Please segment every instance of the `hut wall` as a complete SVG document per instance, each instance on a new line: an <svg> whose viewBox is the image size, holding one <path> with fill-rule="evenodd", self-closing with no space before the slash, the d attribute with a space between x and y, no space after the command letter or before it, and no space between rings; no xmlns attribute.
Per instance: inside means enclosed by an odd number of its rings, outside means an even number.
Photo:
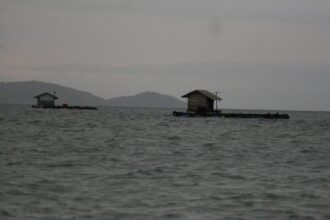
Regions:
<svg viewBox="0 0 330 220"><path fill-rule="evenodd" d="M48 95L44 95L44 96L39 97L37 101L38 102L38 106L39 105L54 106L55 105L55 101L53 97Z"/></svg>
<svg viewBox="0 0 330 220"><path fill-rule="evenodd" d="M193 94L189 96L188 101L188 109L186 110L190 111L195 112L203 110L204 111L213 111L213 101L202 95L197 93L198 94Z"/></svg>

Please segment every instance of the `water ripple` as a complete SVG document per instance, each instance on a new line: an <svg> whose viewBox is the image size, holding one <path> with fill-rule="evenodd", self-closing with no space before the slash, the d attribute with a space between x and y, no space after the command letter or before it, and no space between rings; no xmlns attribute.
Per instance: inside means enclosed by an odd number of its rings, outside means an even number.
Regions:
<svg viewBox="0 0 330 220"><path fill-rule="evenodd" d="M118 108L101 108L97 111L52 111L41 109L32 109L28 106L15 106L7 105L0 108L0 207L0 219L175 219L328 219L330 215L330 172L329 158L330 152L330 114L313 112L290 112L291 119L287 121L249 120L211 118L177 118L170 116L168 109Z"/></svg>

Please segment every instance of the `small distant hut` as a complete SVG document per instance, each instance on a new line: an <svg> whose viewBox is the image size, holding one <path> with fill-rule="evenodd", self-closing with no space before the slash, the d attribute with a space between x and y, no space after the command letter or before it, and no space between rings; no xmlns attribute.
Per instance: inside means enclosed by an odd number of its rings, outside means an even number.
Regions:
<svg viewBox="0 0 330 220"><path fill-rule="evenodd" d="M37 99L37 105L40 106L55 106L55 100L59 98L55 96L55 92L54 94L51 94L47 92L46 92L44 93L43 93L34 97L35 98Z"/></svg>
<svg viewBox="0 0 330 220"><path fill-rule="evenodd" d="M188 98L188 106L187 111L190 112L197 112L202 113L213 112L215 111L214 106L214 101L221 101L222 99L218 96L206 90L195 90L193 91L188 93L182 96L182 98Z"/></svg>

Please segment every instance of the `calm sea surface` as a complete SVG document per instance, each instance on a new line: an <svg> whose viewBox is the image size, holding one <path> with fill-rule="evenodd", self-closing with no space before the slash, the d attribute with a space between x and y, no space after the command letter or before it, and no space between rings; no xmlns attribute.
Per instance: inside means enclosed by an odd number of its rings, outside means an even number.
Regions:
<svg viewBox="0 0 330 220"><path fill-rule="evenodd" d="M23 105L0 105L0 220L15 219L47 220L60 219L135 219L330 219L330 113L314 112L288 112L291 116L291 120L232 119L210 118L177 118L171 116L171 109L115 108L101 108L97 111L61 110L34 109Z"/></svg>

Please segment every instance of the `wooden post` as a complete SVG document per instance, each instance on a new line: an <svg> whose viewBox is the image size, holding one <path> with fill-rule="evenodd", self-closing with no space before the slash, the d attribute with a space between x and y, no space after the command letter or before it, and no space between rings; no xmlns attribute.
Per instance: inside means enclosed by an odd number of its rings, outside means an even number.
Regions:
<svg viewBox="0 0 330 220"><path fill-rule="evenodd" d="M218 105L217 107L218 100L216 98L216 106L215 110L217 111L218 109ZM216 91L215 94L218 98L218 93L220 92Z"/></svg>
<svg viewBox="0 0 330 220"><path fill-rule="evenodd" d="M54 105L55 107L55 103L56 97L55 99L56 95L56 93L57 92L53 91L54 99Z"/></svg>

